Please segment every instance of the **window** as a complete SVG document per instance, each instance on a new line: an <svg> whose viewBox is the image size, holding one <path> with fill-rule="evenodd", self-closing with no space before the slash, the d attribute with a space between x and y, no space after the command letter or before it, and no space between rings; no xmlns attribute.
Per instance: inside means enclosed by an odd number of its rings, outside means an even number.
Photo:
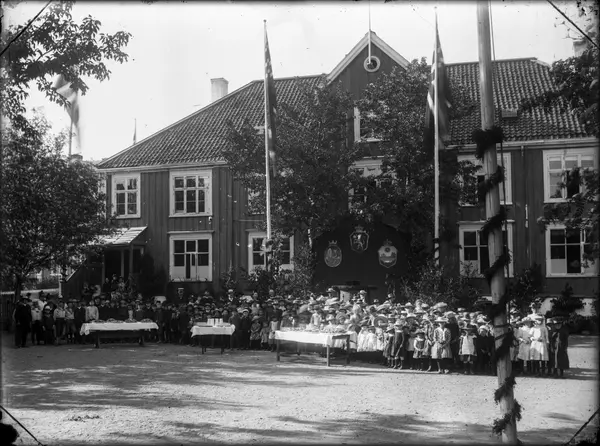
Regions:
<svg viewBox="0 0 600 446"><path fill-rule="evenodd" d="M263 232L252 232L249 234L248 255L249 255L248 262L248 270L251 271L258 267L266 268L266 258L263 245L267 235ZM293 257L293 236L288 238L283 238L281 249L283 255L281 269L293 269L292 259Z"/></svg>
<svg viewBox="0 0 600 446"><path fill-rule="evenodd" d="M212 176L210 171L195 172L191 171L171 172L170 181L172 190L171 197L171 216L208 215L212 214L212 203L210 190Z"/></svg>
<svg viewBox="0 0 600 446"><path fill-rule="evenodd" d="M479 160L473 155L458 155L458 161L469 161L479 168L473 177L467 179L463 178L462 181L467 182L472 186L474 186L474 195L467 197L467 201L463 203L461 201L461 206L472 206L480 204L476 186L485 179L483 168L483 160ZM505 180L504 185L499 184L500 203L504 205L504 188L506 191L506 204L512 204L512 178L511 157L511 153L504 153L503 158L505 173ZM498 166L502 167L502 158L499 152L497 155L497 160Z"/></svg>
<svg viewBox="0 0 600 446"><path fill-rule="evenodd" d="M460 260L463 266L463 273L468 266L474 273L481 274L490 266L489 259L488 240L482 236L481 229L484 224L464 224L460 226ZM503 230L503 235L506 248L512 254L512 225L508 223L507 230ZM512 278L513 273L513 264L512 259L509 265L509 273Z"/></svg>
<svg viewBox="0 0 600 446"><path fill-rule="evenodd" d="M373 113L364 116L367 118L361 120L361 114L358 108L356 106L354 109L354 138L355 142L377 142L382 140L376 134L373 126L369 124L369 119L373 119L376 115Z"/></svg>
<svg viewBox="0 0 600 446"><path fill-rule="evenodd" d="M171 280L188 281L212 281L212 238L210 234L200 233L191 233L193 234L175 235L171 236L170 243L170 274Z"/></svg>
<svg viewBox="0 0 600 446"><path fill-rule="evenodd" d="M113 176L112 187L112 203L115 208L117 216L120 218L140 218L140 174L139 174L115 175Z"/></svg>
<svg viewBox="0 0 600 446"><path fill-rule="evenodd" d="M547 269L547 276L582 275L595 275L597 270L597 263L585 265L583 257L584 253L591 253L591 245L587 242L588 238L585 231L567 231L563 225L550 225L546 231L546 247Z"/></svg>
<svg viewBox="0 0 600 446"><path fill-rule="evenodd" d="M373 177L378 177L382 174L381 165L381 159L363 159L355 162L351 169L360 173L364 178ZM355 201L355 203L366 200L366 188L362 187L355 190L351 190L349 194L350 196L350 204ZM377 187L377 182L374 178L366 187Z"/></svg>
<svg viewBox="0 0 600 446"><path fill-rule="evenodd" d="M576 194L582 192L582 187L577 184L567 187L569 176L574 174L574 169L594 169L597 165L597 160L594 154L594 149L572 149L568 150L550 150L544 152L544 184L545 202L560 202L572 197Z"/></svg>

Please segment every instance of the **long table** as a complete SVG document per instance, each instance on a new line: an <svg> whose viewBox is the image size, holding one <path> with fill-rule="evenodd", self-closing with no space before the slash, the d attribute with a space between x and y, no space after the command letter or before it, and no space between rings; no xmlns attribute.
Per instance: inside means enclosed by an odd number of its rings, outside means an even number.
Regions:
<svg viewBox="0 0 600 446"><path fill-rule="evenodd" d="M232 326L217 327L219 326L192 326L191 333L192 337L197 336L221 336L221 354L223 354L225 347L225 336L231 336L235 330L235 326L231 325ZM207 348L206 346L201 343L201 349L203 355Z"/></svg>
<svg viewBox="0 0 600 446"><path fill-rule="evenodd" d="M115 338L138 338L140 347L144 345L144 341L143 336L144 332L159 328L157 324L153 322L132 322L114 323L110 322L104 323L96 323L92 322L83 324L80 331L81 335L95 334L95 347L100 349L100 339Z"/></svg>
<svg viewBox="0 0 600 446"><path fill-rule="evenodd" d="M339 345L341 340L346 350L346 364L350 364L350 346L352 335L355 339L354 342L356 342L356 333L317 333L293 331L275 331L275 337L277 349L277 361L280 362L280 345L281 341L295 342L299 344L316 344L326 346L326 356L327 366L330 367L330 348ZM297 354L300 355L300 351L298 347Z"/></svg>

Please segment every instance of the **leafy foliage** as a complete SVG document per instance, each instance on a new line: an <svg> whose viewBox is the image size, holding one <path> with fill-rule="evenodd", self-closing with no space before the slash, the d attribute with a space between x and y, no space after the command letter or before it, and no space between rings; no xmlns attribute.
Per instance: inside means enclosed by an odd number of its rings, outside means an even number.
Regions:
<svg viewBox="0 0 600 446"><path fill-rule="evenodd" d="M128 44L131 34L121 31L112 34L100 33L101 22L90 16L85 17L81 23L74 23L71 13L74 2L68 1L52 3L44 13L16 40L12 43L2 58L0 68L0 100L2 114L12 120L17 116L25 112L24 103L32 83L51 100L65 106L65 99L51 87L55 76L61 74L72 83L72 87L84 95L89 88L83 77L90 77L100 81L109 79L111 72L104 62L110 60L122 63L128 60L128 55L122 50ZM6 48L9 43L26 25L12 26L5 30L0 39L2 49Z"/></svg>
<svg viewBox="0 0 600 446"><path fill-rule="evenodd" d="M559 316L568 317L574 315L575 311L585 308L581 297L575 296L572 288L567 282L559 297L551 300L552 304L551 317Z"/></svg>
<svg viewBox="0 0 600 446"><path fill-rule="evenodd" d="M314 240L321 233L333 227L337 216L346 212L342 203L346 202L349 183L346 168L361 157L357 147L347 143L349 112L352 108L352 99L336 85L321 85L315 89L299 79L301 96L294 104L279 103L277 130L277 166L280 174L271 179L271 209L273 225L284 234L291 235L296 229L304 232L307 238ZM254 192L250 205L255 213L264 213L265 194L264 163L264 136L258 133L251 122L246 121L239 130L231 122L228 139L232 147L223 154L235 176L245 187Z"/></svg>
<svg viewBox="0 0 600 446"><path fill-rule="evenodd" d="M28 275L43 268L50 268L57 265L76 266L75 262L91 250L90 246L99 236L110 234L112 230L112 219L105 216L106 206L106 196L100 190L101 178L92 165L80 162L71 163L61 155L64 134L54 138L49 132L49 124L42 115L38 114L30 121L18 116L18 125L8 127L2 134L3 157L1 167L0 209L2 218L0 270L3 280L13 283L17 291Z"/></svg>
<svg viewBox="0 0 600 446"><path fill-rule="evenodd" d="M509 285L509 291L511 302L511 306L517 310L523 316L527 314L532 305L536 306L541 305L543 299L538 295L542 288L543 277L540 264L535 263L529 267L516 274L513 281Z"/></svg>
<svg viewBox="0 0 600 446"><path fill-rule="evenodd" d="M140 260L140 274L136 286L136 291L140 292L144 298L146 298L158 295L164 295L166 286L168 279L167 273L163 267L156 268L153 257L148 253L144 253ZM132 283L129 284L134 288Z"/></svg>
<svg viewBox="0 0 600 446"><path fill-rule="evenodd" d="M481 297L481 293L479 289L473 285L473 280L476 276L475 271L467 265L463 265L463 274L456 276L447 273L444 267L437 266L434 260L429 259L425 265L421 270L417 279L410 281L404 278L401 288L402 299L413 302L418 299L423 303L433 305L439 302L443 302L455 309L460 307L471 308Z"/></svg>

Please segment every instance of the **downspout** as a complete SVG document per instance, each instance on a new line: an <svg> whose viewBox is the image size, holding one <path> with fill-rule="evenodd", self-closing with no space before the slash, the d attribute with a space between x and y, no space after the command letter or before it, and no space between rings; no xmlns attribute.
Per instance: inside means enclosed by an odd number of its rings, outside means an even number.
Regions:
<svg viewBox="0 0 600 446"><path fill-rule="evenodd" d="M528 194L529 176L524 174L525 180L524 200L525 220L525 241L526 251L527 267L531 266L531 241L529 231L529 221L528 198ZM521 166L525 166L524 146L523 145L520 147L521 157Z"/></svg>

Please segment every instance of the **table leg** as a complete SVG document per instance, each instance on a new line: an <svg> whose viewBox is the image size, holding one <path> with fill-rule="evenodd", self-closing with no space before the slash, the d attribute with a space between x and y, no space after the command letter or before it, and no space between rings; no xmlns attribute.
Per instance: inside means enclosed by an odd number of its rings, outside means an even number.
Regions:
<svg viewBox="0 0 600 446"><path fill-rule="evenodd" d="M225 336L223 335L220 336L221 346L221 356L224 353L225 349Z"/></svg>
<svg viewBox="0 0 600 446"><path fill-rule="evenodd" d="M297 356L300 356L301 343L297 343Z"/></svg>
<svg viewBox="0 0 600 446"><path fill-rule="evenodd" d="M140 334L140 339L139 344L140 346L144 346L144 335L142 331Z"/></svg>
<svg viewBox="0 0 600 446"><path fill-rule="evenodd" d="M328 368L330 365L330 348L329 344L327 344L326 349L326 362Z"/></svg>
<svg viewBox="0 0 600 446"><path fill-rule="evenodd" d="M276 350L277 362L281 361L280 360L280 341L278 338L276 341Z"/></svg>
<svg viewBox="0 0 600 446"><path fill-rule="evenodd" d="M95 348L100 348L100 332L96 332L96 337Z"/></svg>
<svg viewBox="0 0 600 446"><path fill-rule="evenodd" d="M346 344L346 349L347 353L346 358L346 364L349 365L350 363L350 339L351 338L347 337Z"/></svg>

